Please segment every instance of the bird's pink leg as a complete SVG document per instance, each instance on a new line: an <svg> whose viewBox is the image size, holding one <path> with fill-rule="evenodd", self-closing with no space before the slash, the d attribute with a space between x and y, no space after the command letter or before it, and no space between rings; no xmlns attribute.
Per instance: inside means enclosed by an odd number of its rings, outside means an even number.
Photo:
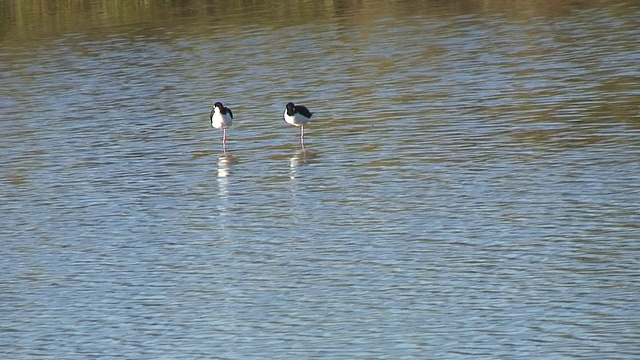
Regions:
<svg viewBox="0 0 640 360"><path fill-rule="evenodd" d="M227 139L226 128L223 128L223 144L226 144L227 143Z"/></svg>
<svg viewBox="0 0 640 360"><path fill-rule="evenodd" d="M300 138L303 139L304 137L304 127L305 126L301 125L301 133Z"/></svg>

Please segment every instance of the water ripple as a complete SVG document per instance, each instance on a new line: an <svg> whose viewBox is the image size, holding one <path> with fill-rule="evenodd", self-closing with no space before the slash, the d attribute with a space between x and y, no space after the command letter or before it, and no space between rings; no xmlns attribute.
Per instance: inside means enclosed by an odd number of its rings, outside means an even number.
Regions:
<svg viewBox="0 0 640 360"><path fill-rule="evenodd" d="M637 358L638 309L639 157L637 40L639 36L633 11L619 12L619 5L572 12L571 16L509 17L507 13L437 6L442 16L430 15L417 5L385 8L344 9L328 20L250 23L239 8L226 14L237 20L189 18L189 23L161 26L125 26L102 32L73 33L37 43L40 49L7 43L0 78L2 217L0 230L3 273L0 352L13 358L160 357L231 358L248 357L462 357ZM207 118L211 104L222 100L236 115L226 152ZM287 100L308 105L314 113L304 146L299 143L298 129L285 124L281 114ZM302 11L309 18L332 10L319 4ZM258 6L261 15L285 10Z"/></svg>

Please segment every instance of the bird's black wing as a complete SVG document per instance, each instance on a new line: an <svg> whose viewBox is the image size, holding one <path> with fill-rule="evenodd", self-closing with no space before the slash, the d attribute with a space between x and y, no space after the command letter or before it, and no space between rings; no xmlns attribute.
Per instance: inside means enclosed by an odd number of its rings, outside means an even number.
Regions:
<svg viewBox="0 0 640 360"><path fill-rule="evenodd" d="M295 107L295 111L300 114L308 118L311 118L313 114L313 113L309 111L309 109L304 106L300 105L296 105Z"/></svg>
<svg viewBox="0 0 640 360"><path fill-rule="evenodd" d="M232 109L227 108L227 110L231 118L233 119L233 114L231 110Z"/></svg>

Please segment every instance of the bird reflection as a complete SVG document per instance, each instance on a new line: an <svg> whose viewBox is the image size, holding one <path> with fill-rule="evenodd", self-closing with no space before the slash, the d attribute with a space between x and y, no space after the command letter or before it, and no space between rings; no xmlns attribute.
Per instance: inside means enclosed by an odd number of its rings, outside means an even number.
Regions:
<svg viewBox="0 0 640 360"><path fill-rule="evenodd" d="M224 178L228 177L231 172L231 166L236 163L236 160L234 156L229 152L225 152L224 155L220 156L218 159L218 177L220 178Z"/></svg>
<svg viewBox="0 0 640 360"><path fill-rule="evenodd" d="M211 212L212 224L216 224L217 230L223 239L227 239L228 237L227 227L231 222L229 207L229 192L232 167L238 162L231 153L225 151L224 154L218 157L217 166L217 184L218 198L215 202L217 211Z"/></svg>
<svg viewBox="0 0 640 360"><path fill-rule="evenodd" d="M225 151L223 155L218 158L218 178L227 178L230 174L231 166L237 163L237 161L233 155L229 151Z"/></svg>
<svg viewBox="0 0 640 360"><path fill-rule="evenodd" d="M223 155L218 158L218 171L217 176L219 187L219 195L221 199L225 199L228 194L228 189L229 177L231 173L231 167L238 162L233 155L226 151Z"/></svg>
<svg viewBox="0 0 640 360"><path fill-rule="evenodd" d="M316 155L315 153L305 148L304 143L301 143L300 149L291 157L289 161L290 171L290 178L293 179L300 176L299 170L301 166L308 164Z"/></svg>
<svg viewBox="0 0 640 360"><path fill-rule="evenodd" d="M237 163L237 162L234 156L230 153L225 151L223 155L218 158L218 170L217 174L218 190L218 194L219 200L217 204L217 214L218 218L216 222L223 229L226 227L228 211L229 177L231 173L231 166Z"/></svg>

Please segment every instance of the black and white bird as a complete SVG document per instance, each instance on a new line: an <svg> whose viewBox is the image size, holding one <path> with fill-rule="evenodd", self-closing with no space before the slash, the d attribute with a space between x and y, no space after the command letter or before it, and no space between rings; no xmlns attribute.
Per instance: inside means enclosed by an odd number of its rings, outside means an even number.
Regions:
<svg viewBox="0 0 640 360"><path fill-rule="evenodd" d="M220 102L216 102L213 107L210 113L211 126L214 128L223 130L223 144L227 144L227 137L226 130L232 125L233 121L233 115L231 109L227 108Z"/></svg>
<svg viewBox="0 0 640 360"><path fill-rule="evenodd" d="M304 135L304 127L309 121L313 114L309 109L304 106L300 105L296 105L291 102L286 104L285 110L283 114L284 121L289 124L299 127L301 128L300 137L301 141L303 141Z"/></svg>

